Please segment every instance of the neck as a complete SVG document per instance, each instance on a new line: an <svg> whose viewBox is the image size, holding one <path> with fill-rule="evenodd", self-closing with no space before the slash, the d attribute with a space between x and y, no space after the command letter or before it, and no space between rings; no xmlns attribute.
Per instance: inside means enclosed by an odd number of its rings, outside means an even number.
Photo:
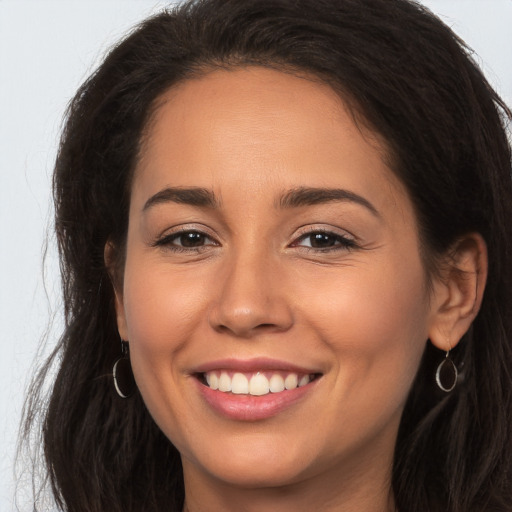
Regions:
<svg viewBox="0 0 512 512"><path fill-rule="evenodd" d="M241 510L248 512L260 512L264 510L271 510L275 512L295 512L299 510L321 510L325 512L396 512L393 497L389 490L367 489L360 489L359 493L354 493L350 496L312 495L293 488L287 489L279 488L277 489L262 489L257 491L250 489L239 489L237 493L232 491L223 495L216 493L212 496L196 496L188 494L184 507L183 512L214 512L221 510L228 512L237 512Z"/></svg>

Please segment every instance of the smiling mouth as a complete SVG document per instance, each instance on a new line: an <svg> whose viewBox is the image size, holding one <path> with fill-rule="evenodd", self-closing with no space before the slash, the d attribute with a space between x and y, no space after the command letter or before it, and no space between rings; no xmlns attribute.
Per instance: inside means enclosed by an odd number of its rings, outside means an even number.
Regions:
<svg viewBox="0 0 512 512"><path fill-rule="evenodd" d="M213 390L238 395L262 396L290 391L300 387L304 387L321 376L321 374L312 373L310 374L304 374L293 372L265 371L249 372L240 372L225 370L216 370L203 373L197 375L202 384Z"/></svg>

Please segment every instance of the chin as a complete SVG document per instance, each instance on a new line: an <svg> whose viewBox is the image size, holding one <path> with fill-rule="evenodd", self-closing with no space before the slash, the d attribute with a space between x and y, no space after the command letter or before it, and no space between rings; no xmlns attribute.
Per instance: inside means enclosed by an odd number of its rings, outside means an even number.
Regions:
<svg viewBox="0 0 512 512"><path fill-rule="evenodd" d="M228 447L223 443L217 445L214 450L210 450L203 458L200 454L192 463L183 458L184 467L189 463L202 467L202 470L215 479L237 487L250 488L283 487L297 482L304 478L310 466L307 455L302 450L298 451L292 444L281 441L268 440L259 442L242 442L243 446L236 443ZM276 443L280 445L277 449Z"/></svg>

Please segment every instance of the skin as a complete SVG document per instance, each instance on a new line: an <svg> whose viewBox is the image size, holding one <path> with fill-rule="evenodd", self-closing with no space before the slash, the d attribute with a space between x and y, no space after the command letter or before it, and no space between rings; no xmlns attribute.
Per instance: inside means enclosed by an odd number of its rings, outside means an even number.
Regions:
<svg viewBox="0 0 512 512"><path fill-rule="evenodd" d="M168 90L150 126L133 183L124 274L115 294L120 336L129 341L133 370L141 393L154 420L182 454L188 511L335 510L367 512L394 510L390 482L393 452L401 414L428 338L444 350L456 344L477 312L485 278L485 243L475 234L460 243L443 279L435 278L430 291L419 249L418 230L410 197L383 159L386 149L376 136L358 127L338 96L327 86L309 79L262 68L215 71ZM194 371L200 364L223 358L251 359L257 357L275 358L322 373L305 396L279 414L259 421L236 421L214 411L202 398ZM283 207L279 198L298 187L345 189L372 205L348 199ZM166 188L201 187L215 195L218 204L201 206L165 199L147 201ZM179 230L202 233L195 247L185 248ZM328 232L325 247L311 247L311 233ZM459 279L456 269L470 272L468 280Z"/></svg>

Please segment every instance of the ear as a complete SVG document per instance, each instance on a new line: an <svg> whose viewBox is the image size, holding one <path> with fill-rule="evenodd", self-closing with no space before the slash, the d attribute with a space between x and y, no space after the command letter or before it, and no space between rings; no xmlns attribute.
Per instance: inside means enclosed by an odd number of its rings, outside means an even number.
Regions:
<svg viewBox="0 0 512 512"><path fill-rule="evenodd" d="M104 250L104 260L110 279L114 291L116 315L118 330L120 336L122 340L129 340L125 312L123 296L121 271L117 262L116 253L117 255L117 249L113 243L109 240L105 245Z"/></svg>
<svg viewBox="0 0 512 512"><path fill-rule="evenodd" d="M429 338L434 346L442 350L447 351L457 345L472 323L480 309L487 277L488 261L486 243L479 233L471 233L458 240L447 254L439 276L435 278L433 295L431 299L431 312L432 316L429 331Z"/></svg>

